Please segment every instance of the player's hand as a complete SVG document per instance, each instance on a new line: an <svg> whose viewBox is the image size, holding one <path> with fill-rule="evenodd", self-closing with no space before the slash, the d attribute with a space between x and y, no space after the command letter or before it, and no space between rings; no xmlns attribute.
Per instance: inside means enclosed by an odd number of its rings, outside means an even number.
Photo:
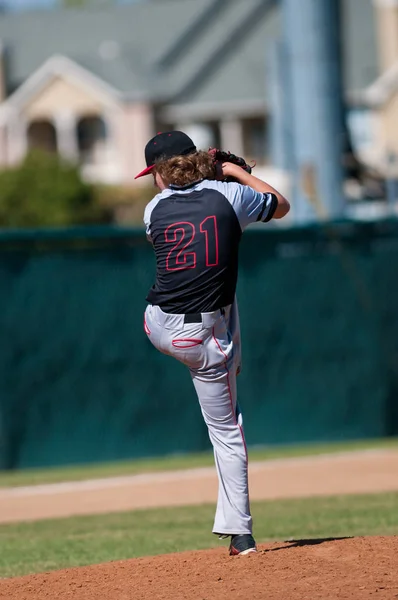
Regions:
<svg viewBox="0 0 398 600"><path fill-rule="evenodd" d="M246 174L245 170L239 166L233 163L229 162L225 162L221 164L221 174L222 172L221 178L231 177L240 181L240 178Z"/></svg>

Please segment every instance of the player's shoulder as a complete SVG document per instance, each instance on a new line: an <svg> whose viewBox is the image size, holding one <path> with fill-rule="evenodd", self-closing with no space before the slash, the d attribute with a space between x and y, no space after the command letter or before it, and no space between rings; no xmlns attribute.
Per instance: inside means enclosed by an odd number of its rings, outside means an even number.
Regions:
<svg viewBox="0 0 398 600"><path fill-rule="evenodd" d="M217 180L204 180L197 186L206 189L212 189L219 192L227 198L231 203L237 198L241 196L244 191L245 186L237 182L229 182Z"/></svg>
<svg viewBox="0 0 398 600"><path fill-rule="evenodd" d="M144 212L144 221L146 224L150 222L151 216L153 211L159 203L162 200L166 198L170 195L171 191L169 189L165 189L154 196L150 202L146 205Z"/></svg>
<svg viewBox="0 0 398 600"><path fill-rule="evenodd" d="M235 209L236 210L240 208L242 204L245 204L252 201L253 196L257 196L259 194L254 189L246 185L244 185L238 182L212 181L208 181L207 184L210 184L213 189L215 189L224 195Z"/></svg>

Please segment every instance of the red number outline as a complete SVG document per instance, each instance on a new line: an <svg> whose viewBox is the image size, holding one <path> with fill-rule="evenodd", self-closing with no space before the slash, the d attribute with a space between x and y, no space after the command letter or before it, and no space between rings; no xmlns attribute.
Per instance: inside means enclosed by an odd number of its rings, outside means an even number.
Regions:
<svg viewBox="0 0 398 600"><path fill-rule="evenodd" d="M175 243L169 252L166 259L166 271L172 271L191 269L196 268L197 259L196 252L185 252L195 238L196 232L195 224L187 221L173 223L168 226L164 233L166 243ZM219 248L217 219L214 214L205 218L200 224L199 228L201 233L205 234L206 264L207 267L213 267L219 265ZM212 221L213 225L209 227L213 228L215 245L214 252L214 262L210 262L209 251L210 239L209 232L210 228L205 226L207 221ZM189 234L184 226L188 226L191 231L191 237L184 245L184 241ZM177 233L181 231L181 237L177 240ZM169 266L172 259L176 266ZM191 257L191 264L188 264L188 257ZM176 256L171 255L177 251Z"/></svg>
<svg viewBox="0 0 398 600"><path fill-rule="evenodd" d="M166 271L174 271L188 269L192 269L196 267L196 252L190 252L184 253L186 249L192 242L196 234L195 226L189 222L178 222L170 225L165 231L165 241L168 243L172 243L177 242L169 252L166 259ZM175 264L181 266L176 266L174 267L170 266L170 258L173 252L178 248L179 248L184 241L186 235L186 231L184 227L178 227L181 225L186 225L191 228L191 237L179 250L175 258ZM187 259L189 256L193 256L193 264L187 266ZM177 241L177 232L182 231L182 237ZM169 238L170 229L172 232L172 239ZM183 259L180 263L180 256L183 254Z"/></svg>
<svg viewBox="0 0 398 600"><path fill-rule="evenodd" d="M206 266L210 267L213 266L217 266L219 262L219 256L218 235L217 220L215 215L211 215L213 216L209 216L200 223L200 232L205 234L206 242ZM209 257L209 235L208 230L203 227L207 221L213 220L214 235L215 243L215 262L210 262Z"/></svg>

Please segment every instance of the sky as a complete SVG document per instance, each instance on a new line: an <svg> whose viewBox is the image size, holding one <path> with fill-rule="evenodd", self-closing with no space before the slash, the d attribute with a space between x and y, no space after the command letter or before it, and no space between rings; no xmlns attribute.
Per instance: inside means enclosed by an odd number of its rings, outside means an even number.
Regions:
<svg viewBox="0 0 398 600"><path fill-rule="evenodd" d="M4 6L10 10L27 10L39 8L51 8L56 6L60 4L59 0L0 0L0 5ZM124 4L132 3L138 0L118 0L119 3Z"/></svg>

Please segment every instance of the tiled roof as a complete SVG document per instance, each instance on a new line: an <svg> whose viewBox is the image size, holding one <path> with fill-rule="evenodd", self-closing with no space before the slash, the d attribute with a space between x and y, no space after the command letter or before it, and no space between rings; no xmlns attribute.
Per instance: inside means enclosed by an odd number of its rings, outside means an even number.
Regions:
<svg viewBox="0 0 398 600"><path fill-rule="evenodd" d="M267 100L267 46L278 36L280 25L280 11L277 0L149 0L131 5L100 8L39 11L0 15L0 37L8 52L8 77L10 92L15 89L53 54L63 55L77 62L128 96L138 96L161 102L205 104L210 102ZM372 0L343 0L344 27L343 44L345 80L346 91L362 89L369 85L377 76L375 39L372 9Z"/></svg>

